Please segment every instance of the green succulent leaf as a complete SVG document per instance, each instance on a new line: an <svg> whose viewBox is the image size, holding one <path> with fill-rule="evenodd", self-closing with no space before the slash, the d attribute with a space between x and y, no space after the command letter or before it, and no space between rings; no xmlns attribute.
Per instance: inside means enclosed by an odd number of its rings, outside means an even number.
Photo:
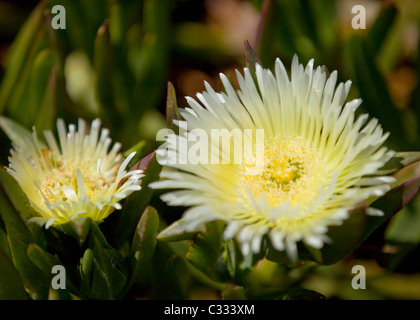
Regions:
<svg viewBox="0 0 420 320"><path fill-rule="evenodd" d="M219 258L221 254L223 239L223 231L224 223L220 221L215 221L207 224L206 227L206 231L197 235L192 244L186 256L187 260L198 269L205 274L211 277L214 275Z"/></svg>
<svg viewBox="0 0 420 320"><path fill-rule="evenodd" d="M49 82L54 64L54 54L50 48L45 48L37 54L31 69L28 81L28 92L23 99L23 104L25 104L26 114L21 116L26 118L33 123L34 119L40 118L41 116L48 119L54 117L55 113L49 114L42 113L40 109L43 100L47 90L52 87ZM36 127L41 132L46 127Z"/></svg>
<svg viewBox="0 0 420 320"><path fill-rule="evenodd" d="M200 227L193 231L185 231L189 224L182 217L167 227L162 231L158 234L157 239L161 242L179 241L184 240L191 239L200 232L204 232L205 228L204 227Z"/></svg>
<svg viewBox="0 0 420 320"><path fill-rule="evenodd" d="M87 283L90 284L91 282L93 267L94 260L93 253L92 249L88 248L85 251L81 260L80 267L80 271L82 276L82 280Z"/></svg>
<svg viewBox="0 0 420 320"><path fill-rule="evenodd" d="M40 1L27 20L22 27L13 44L10 50L7 63L7 70L0 89L0 113L2 113L14 91L15 86L20 80L23 69L30 61L31 49L33 51L34 41L40 40L36 36L39 32L42 26L43 20L43 11L45 7L45 1Z"/></svg>
<svg viewBox="0 0 420 320"><path fill-rule="evenodd" d="M239 256L240 254L236 243L234 239L229 239L231 240L225 241L224 256L224 260L228 271L230 276L234 279L236 275L239 267Z"/></svg>
<svg viewBox="0 0 420 320"><path fill-rule="evenodd" d="M302 288L297 288L295 289L289 290L281 295L281 300L325 300L326 298L325 296L320 293L313 290L304 289Z"/></svg>
<svg viewBox="0 0 420 320"><path fill-rule="evenodd" d="M420 152L397 152L379 171L379 173L385 175L393 173L415 162L420 161Z"/></svg>
<svg viewBox="0 0 420 320"><path fill-rule="evenodd" d="M123 259L117 250L110 246L99 228L96 224L92 224L89 246L93 253L93 265L92 282L90 292L83 292L84 294L93 299L102 299L109 300L121 298L121 295L127 283L128 269Z"/></svg>
<svg viewBox="0 0 420 320"><path fill-rule="evenodd" d="M112 47L110 42L109 21L107 20L100 26L95 40L94 51L94 66L96 81L96 91L98 99L103 109L105 115L110 116L114 108L114 102L112 80Z"/></svg>
<svg viewBox="0 0 420 320"><path fill-rule="evenodd" d="M57 70L54 66L51 71L44 95L40 106L38 110L38 115L35 122L34 126L40 131L49 130L53 128L56 121L57 108Z"/></svg>
<svg viewBox="0 0 420 320"><path fill-rule="evenodd" d="M222 298L225 300L247 300L244 287L242 286L231 284L230 284L226 286L226 287L222 292Z"/></svg>
<svg viewBox="0 0 420 320"><path fill-rule="evenodd" d="M175 120L180 120L182 119L179 112L177 104L176 94L175 89L172 83L168 81L167 90L166 112L166 123L167 127L175 132L179 131L178 130L178 127L172 122Z"/></svg>
<svg viewBox="0 0 420 320"><path fill-rule="evenodd" d="M150 262L154 252L156 244L156 238L159 226L159 217L157 212L154 208L149 206L144 212L138 224L133 240L130 257L132 262L132 274L130 282L131 284L139 280L141 274Z"/></svg>
<svg viewBox="0 0 420 320"><path fill-rule="evenodd" d="M25 206L17 202L13 202L7 197L8 193L6 190L10 191L7 181L14 181L12 177L8 176L4 169L0 169L1 176L0 205L1 211L0 213L6 227L10 249L14 265L22 278L25 287L28 291L33 299L46 299L48 296L48 283L42 273L31 261L27 255L27 248L30 243L33 243L38 239L30 232L25 223L21 218L18 211L23 208L25 210ZM16 207L14 205L18 203Z"/></svg>
<svg viewBox="0 0 420 320"><path fill-rule="evenodd" d="M255 75L256 73L256 64L258 64L262 66L261 60L259 58L257 54L254 50L250 44L248 40L247 40L244 42L245 52L246 66L248 67L252 75Z"/></svg>
<svg viewBox="0 0 420 320"><path fill-rule="evenodd" d="M145 176L142 179L141 190L130 195L126 201L119 220L115 230L114 238L117 248L120 248L128 244L127 241L131 240L139 220L142 214L148 205L152 195L153 191L148 185L159 178L159 174L161 170L161 167L156 160L156 154L153 152L141 160L130 169L133 170L142 170Z"/></svg>
<svg viewBox="0 0 420 320"><path fill-rule="evenodd" d="M12 262L6 254L0 249L0 300L27 300L28 296L23 285L22 280L19 274L15 268Z"/></svg>
<svg viewBox="0 0 420 320"><path fill-rule="evenodd" d="M31 131L17 122L11 119L4 116L0 116L0 127L5 133L8 137L18 148L25 149L26 147L25 139L29 139L29 141L34 142L33 136ZM41 148L46 148L46 145L41 141L39 141Z"/></svg>
<svg viewBox="0 0 420 320"><path fill-rule="evenodd" d="M54 266L63 266L66 271L66 289L76 295L80 295L79 291L76 286L73 279L71 277L71 273L62 262L60 258L47 252L39 246L33 243L28 245L27 252L28 256L33 263L42 271L45 277L47 284L51 284L52 278L55 276L52 272ZM64 290L63 288L59 290Z"/></svg>
<svg viewBox="0 0 420 320"><path fill-rule="evenodd" d="M385 131L389 131L395 134L391 134L388 140L394 149L399 148L407 149L410 147L405 140L395 133L401 133L405 132L402 114L395 106L392 100L384 79L377 67L374 54L368 44L366 39L358 36L354 36L349 39L352 55L355 77L363 102L363 107L372 116L377 117Z"/></svg>
<svg viewBox="0 0 420 320"><path fill-rule="evenodd" d="M151 278L153 284L152 291L152 295L154 299L186 299L187 297L183 289L182 283L183 281L183 276L187 276L188 271L185 267L185 263L181 257L174 255L172 251L167 248L166 244L161 244L157 243L156 249L152 259Z"/></svg>
<svg viewBox="0 0 420 320"><path fill-rule="evenodd" d="M9 244L6 232L2 229L4 228L0 228L0 251L2 251L5 255L11 259L11 254L9 246Z"/></svg>
<svg viewBox="0 0 420 320"><path fill-rule="evenodd" d="M382 44L385 40L396 18L398 11L396 5L392 2L386 2L371 28L368 30L367 36L368 42L375 53L379 52Z"/></svg>
<svg viewBox="0 0 420 320"><path fill-rule="evenodd" d="M58 230L72 237L77 240L80 246L85 242L91 230L93 223L91 217L78 217L64 224L59 225L54 227Z"/></svg>

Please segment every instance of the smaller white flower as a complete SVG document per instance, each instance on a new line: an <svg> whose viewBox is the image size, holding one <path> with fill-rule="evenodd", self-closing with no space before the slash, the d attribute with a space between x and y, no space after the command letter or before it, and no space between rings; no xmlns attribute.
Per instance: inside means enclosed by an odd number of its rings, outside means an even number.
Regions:
<svg viewBox="0 0 420 320"><path fill-rule="evenodd" d="M125 171L127 166L135 153L130 154L124 161L119 151L121 144L116 142L110 150L112 140L108 136L110 131L105 128L100 129L101 123L99 119L93 121L88 134L86 121L79 119L77 132L75 124L70 124L67 131L63 119L58 119L57 124L59 140L59 145L50 130L43 132L49 148L42 148L34 128L32 141L26 136L25 141L25 149L20 148L14 144L9 161L8 171L16 180L39 215L29 220L44 224L46 228L68 222L77 217L89 217L96 221L101 221L111 214L115 209L121 209L120 201L135 191L140 190L142 170Z"/></svg>

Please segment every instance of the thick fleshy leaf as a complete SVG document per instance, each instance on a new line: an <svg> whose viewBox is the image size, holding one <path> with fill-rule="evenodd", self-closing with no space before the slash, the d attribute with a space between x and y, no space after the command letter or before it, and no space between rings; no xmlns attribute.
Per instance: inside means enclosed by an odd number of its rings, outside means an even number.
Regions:
<svg viewBox="0 0 420 320"><path fill-rule="evenodd" d="M404 133L404 126L402 114L395 106L392 100L384 79L377 67L373 50L370 48L366 39L359 36L354 36L350 38L350 45L355 79L363 101L363 108L372 116L378 118L384 130L392 133L387 141L391 144L394 149L407 149L411 148L406 139L401 139L401 135L395 133Z"/></svg>
<svg viewBox="0 0 420 320"><path fill-rule="evenodd" d="M14 207L13 203L7 198L7 194L4 190L5 185L3 184L4 180L2 180L2 187L0 193L0 213L5 224L11 253L13 262L23 281L25 287L33 299L46 299L48 296L48 283L42 273L30 260L27 255L27 248L30 243L33 243L37 240L29 230L26 225L20 217L18 213L18 209Z"/></svg>
<svg viewBox="0 0 420 320"><path fill-rule="evenodd" d="M88 235L91 230L92 220L90 217L79 217L74 219L67 223L56 226L55 227L55 228L72 237L78 241L79 245L82 245L85 241Z"/></svg>
<svg viewBox="0 0 420 320"><path fill-rule="evenodd" d="M236 285L230 284L223 290L222 294L222 298L225 300L247 300L245 292L244 287Z"/></svg>
<svg viewBox="0 0 420 320"><path fill-rule="evenodd" d="M24 222L31 218L38 215L30 204L28 199L25 194L19 186L16 181L4 168L0 168L0 185L2 190L12 204L15 209Z"/></svg>
<svg viewBox="0 0 420 320"><path fill-rule="evenodd" d="M154 208L149 206L144 212L137 226L136 232L133 239L133 244L132 244L130 257L132 262L131 265L132 267L130 285L139 280L141 273L147 266L150 262L154 252L156 244L156 238L159 226L159 217L157 212Z"/></svg>
<svg viewBox="0 0 420 320"><path fill-rule="evenodd" d="M116 248L120 248L132 239L135 229L142 214L148 205L153 192L148 186L151 182L155 181L159 178L159 174L161 170L161 167L156 160L156 154L153 152L134 165L131 170L142 170L145 176L142 178L141 189L140 191L135 192L129 196L124 205L124 207L117 225L115 229L114 240L116 244Z"/></svg>
<svg viewBox="0 0 420 320"><path fill-rule="evenodd" d="M94 66L96 81L96 90L97 96L105 115L110 116L115 108L114 107L114 103L112 81L112 47L110 41L109 23L107 19L99 28L96 37L94 47Z"/></svg>
<svg viewBox="0 0 420 320"><path fill-rule="evenodd" d="M385 40L392 27L398 12L396 6L393 2L389 1L390 2L384 2L384 6L372 26L369 30L367 34L368 43L375 53L378 53L380 49L382 44Z"/></svg>
<svg viewBox="0 0 420 320"><path fill-rule="evenodd" d="M185 231L189 224L190 223L186 223L184 219L180 218L167 227L162 231L161 231L157 237L158 240L162 242L179 241L183 240L192 239L196 234L205 230L205 227L200 227L196 229L198 230L192 231Z"/></svg>
<svg viewBox="0 0 420 320"><path fill-rule="evenodd" d="M45 130L51 130L56 122L57 106L57 68L52 68L49 79L40 107L38 111L39 112L34 125L37 129L41 132Z"/></svg>
<svg viewBox="0 0 420 320"><path fill-rule="evenodd" d="M143 34L141 46L141 50L142 54L137 57L143 68L136 76L136 82L132 94L132 112L141 117L145 111L158 104L165 89L164 81L168 67L168 59L170 42L167 35L170 34L171 25L170 24L171 3L167 1L144 0L143 3ZM137 108L140 104L143 108Z"/></svg>
<svg viewBox="0 0 420 320"><path fill-rule="evenodd" d="M0 249L0 300L27 300L28 296L23 285L22 280L14 266L12 262L4 252Z"/></svg>
<svg viewBox="0 0 420 320"><path fill-rule="evenodd" d="M0 116L0 127L6 134L13 143L18 147L22 149L26 148L25 138L30 139L28 140L33 141L32 132L20 124L13 120L4 116ZM46 145L41 141L39 141L41 148L46 148Z"/></svg>
<svg viewBox="0 0 420 320"><path fill-rule="evenodd" d="M300 288L296 288L296 289L285 291L281 296L281 300L325 300L326 298L325 296L320 293L313 290L311 290Z"/></svg>
<svg viewBox="0 0 420 320"><path fill-rule="evenodd" d="M151 269L152 291L152 295L154 299L186 299L187 297L181 284L182 282L182 276L187 274L187 270L185 267L185 263L181 257L174 255L172 251L167 248L166 244L160 244L158 243L156 247L155 253L153 256Z"/></svg>
<svg viewBox="0 0 420 320"><path fill-rule="evenodd" d="M396 180L396 181L390 184L391 188L391 189L401 185L415 179L420 178L420 161L416 161L407 165L393 174L393 176Z"/></svg>
<svg viewBox="0 0 420 320"><path fill-rule="evenodd" d="M227 241L225 241L224 256L224 260L228 271L230 276L233 278L235 278L237 271L239 267L239 254L240 254L236 244L235 240L231 239Z"/></svg>
<svg viewBox="0 0 420 320"><path fill-rule="evenodd" d="M176 95L175 89L172 83L168 81L167 90L166 111L166 121L167 127L175 132L179 131L178 130L178 127L174 124L173 120L180 120L182 119L178 110Z"/></svg>
<svg viewBox="0 0 420 320"><path fill-rule="evenodd" d="M93 257L93 253L92 249L88 248L87 248L84 253L82 258L80 262L79 269L83 283L85 283L90 286L92 277L94 259Z"/></svg>
<svg viewBox="0 0 420 320"><path fill-rule="evenodd" d="M281 10L279 1L269 0L264 0L262 5L259 25L257 31L255 48L257 53L263 64L272 63L274 57L272 48L276 48L280 56L288 55L291 58L296 51L293 45L293 39L289 29L285 27L287 23L284 10ZM274 40L273 38L273 30L279 30L282 29L282 32L278 32Z"/></svg>
<svg viewBox="0 0 420 320"><path fill-rule="evenodd" d="M22 104L25 104L25 114L18 118L21 122L34 124L34 119L40 118L41 116L48 119L55 116L53 112L51 115L40 112L40 108L47 89L49 86L49 80L51 77L51 73L54 66L54 54L50 48L46 48L39 52L35 59L31 69L28 81L28 87L25 96L22 101ZM37 126L39 132L43 131L44 127L40 128ZM23 117L26 121L21 121Z"/></svg>
<svg viewBox="0 0 420 320"><path fill-rule="evenodd" d="M5 231L1 226L0 228L0 251L2 251L5 255L11 259L11 254L8 241L7 235Z"/></svg>
<svg viewBox="0 0 420 320"><path fill-rule="evenodd" d="M29 100L29 92L32 85L31 72L33 69L34 62L41 51L42 52L45 48L45 26L42 26L37 32L32 41L31 46L27 53L26 59L17 79L12 89L13 90L7 101L7 114L12 118L17 119L26 126L32 126L34 119L28 116L31 115L39 108L39 105L35 105L32 101Z"/></svg>
<svg viewBox="0 0 420 320"><path fill-rule="evenodd" d="M248 40L247 39L244 43L245 51L246 65L249 69L252 75L255 75L256 73L256 64L260 64L262 67L262 64L259 58L254 50L250 44Z"/></svg>
<svg viewBox="0 0 420 320"><path fill-rule="evenodd" d="M104 236L96 224L92 224L89 246L93 253L93 265L92 282L90 292L83 292L84 294L93 299L116 299L120 298L127 283L128 269L118 251L111 247L107 242Z"/></svg>
<svg viewBox="0 0 420 320"><path fill-rule="evenodd" d="M186 256L187 260L198 269L208 276L212 276L214 274L217 263L221 254L223 238L223 230L224 224L220 221L215 221L207 224L205 232L198 234L191 246Z"/></svg>
<svg viewBox="0 0 420 320"><path fill-rule="evenodd" d="M386 241L391 243L406 244L412 245L420 243L420 198L418 195L413 201L394 217L392 219L387 227L385 234Z"/></svg>
<svg viewBox="0 0 420 320"><path fill-rule="evenodd" d="M45 277L47 285L50 285L53 277L55 276L52 272L54 266L61 266L65 267L66 273L66 283L66 289L76 295L80 295L79 291L75 285L70 272L62 262L56 255L52 255L44 250L39 246L35 244L29 244L27 251L28 256L33 263L42 271ZM59 290L64 290L63 288Z"/></svg>
<svg viewBox="0 0 420 320"><path fill-rule="evenodd" d="M43 13L45 6L45 1L41 1L33 11L22 27L13 44L8 54L7 67L6 73L2 82L0 89L0 114L4 110L8 102L8 100L13 93L13 89L20 78L22 71L26 64L28 64L30 60L28 56L34 43L37 38L36 35L39 31L42 25L43 19Z"/></svg>
<svg viewBox="0 0 420 320"><path fill-rule="evenodd" d="M420 161L420 152L398 152L379 170L381 174L385 174L384 175L393 173L415 162Z"/></svg>

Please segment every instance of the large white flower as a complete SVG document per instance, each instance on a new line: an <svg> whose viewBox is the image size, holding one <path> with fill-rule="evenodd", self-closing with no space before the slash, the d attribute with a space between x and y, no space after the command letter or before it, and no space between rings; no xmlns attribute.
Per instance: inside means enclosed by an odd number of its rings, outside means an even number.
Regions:
<svg viewBox="0 0 420 320"><path fill-rule="evenodd" d="M34 129L32 139L26 136L24 149L15 145L11 152L8 171L16 180L39 215L31 219L42 224L46 223L46 228L52 225L59 225L78 217L89 217L96 221L102 221L115 209L122 208L118 202L140 188L142 173L139 169L126 172L127 165L135 154L129 156L123 161L119 151L121 144L116 142L109 151L112 141L108 136L110 131L104 128L100 130L101 124L99 118L92 122L89 134L85 121L80 119L78 123L78 131L75 125L71 124L67 133L64 121L60 118L57 122L60 147L50 130L44 133L49 148L43 148Z"/></svg>
<svg viewBox="0 0 420 320"><path fill-rule="evenodd" d="M163 195L162 199L170 205L192 206L183 214L188 230L196 230L210 220L224 220L227 224L224 235L226 239L237 237L244 254L260 251L263 237L267 235L274 248L281 251L285 250L292 259L297 258L297 243L301 241L315 248L321 248L329 239L326 234L329 226L341 224L348 216L348 210L372 196L381 196L390 189L388 183L393 181L392 177L378 175L378 171L395 153L382 146L387 137L375 118L366 123L369 115L364 114L356 119L355 112L362 100L356 99L344 104L352 82L340 83L336 89L337 71L332 72L329 78L320 67L313 69L313 60L304 68L295 56L292 63L290 81L283 63L277 58L275 65L275 75L269 70L256 65L257 86L249 69L245 68L243 77L237 70L237 77L240 88L237 92L224 74L220 75L226 92L217 93L206 83L206 92L196 95L204 107L192 98L186 97L190 107L180 111L185 121L176 122L180 128L188 128L179 135L169 134L165 143L166 168L161 173L162 180L155 183L151 187L181 189ZM210 141L212 129L224 129L232 134L233 144L245 136L236 133L251 129L264 129L264 148L261 154L255 147L250 160L244 149L242 163L219 164L187 163L185 155L185 144L190 151L193 141L195 150L213 147L216 142ZM206 141L202 133L199 140L188 135L198 129L205 131L210 140ZM219 157L227 151L219 149L209 148L209 156ZM379 210L371 208L369 212L373 214L382 214ZM259 156L264 161L255 161Z"/></svg>

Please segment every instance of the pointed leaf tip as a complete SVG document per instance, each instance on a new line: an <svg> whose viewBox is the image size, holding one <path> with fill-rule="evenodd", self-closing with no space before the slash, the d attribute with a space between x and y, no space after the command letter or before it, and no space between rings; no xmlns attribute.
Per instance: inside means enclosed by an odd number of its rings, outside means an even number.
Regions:
<svg viewBox="0 0 420 320"><path fill-rule="evenodd" d="M255 67L256 63L260 64L262 66L261 60L259 58L255 51L250 44L248 40L245 40L244 45L245 50L246 66L253 72L251 73L255 73Z"/></svg>
<svg viewBox="0 0 420 320"><path fill-rule="evenodd" d="M182 120L178 110L176 95L175 89L172 83L168 81L167 90L166 112L166 122L167 128L169 128L173 130L177 130L175 124L172 122L175 120Z"/></svg>

